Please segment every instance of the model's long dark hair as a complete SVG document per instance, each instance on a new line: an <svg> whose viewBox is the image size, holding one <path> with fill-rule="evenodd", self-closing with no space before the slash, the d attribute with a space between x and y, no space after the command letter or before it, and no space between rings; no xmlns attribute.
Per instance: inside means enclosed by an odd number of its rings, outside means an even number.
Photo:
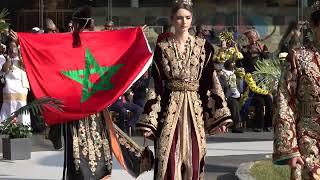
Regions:
<svg viewBox="0 0 320 180"><path fill-rule="evenodd" d="M93 20L91 16L91 8L88 6L84 6L75 10L72 17L74 23L73 40L73 47L80 47L81 45L81 41L79 33L84 29L88 29L92 27L93 23Z"/></svg>
<svg viewBox="0 0 320 180"><path fill-rule="evenodd" d="M171 11L171 17L172 17L176 14L179 9L183 9L187 10L192 13L193 12L192 7L191 5L182 3L173 3Z"/></svg>

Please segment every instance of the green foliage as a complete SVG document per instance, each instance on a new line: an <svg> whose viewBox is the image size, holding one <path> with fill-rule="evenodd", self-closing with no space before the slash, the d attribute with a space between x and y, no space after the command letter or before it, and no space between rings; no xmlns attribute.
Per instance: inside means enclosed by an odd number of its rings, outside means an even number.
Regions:
<svg viewBox="0 0 320 180"><path fill-rule="evenodd" d="M0 127L1 132L2 130L2 134L4 134L8 135L8 137L12 139L15 138L25 138L30 137L32 133L31 132L31 127L29 126L24 125L20 123L10 122L4 129L4 126Z"/></svg>
<svg viewBox="0 0 320 180"><path fill-rule="evenodd" d="M9 25L10 24L6 23L5 18L9 13L7 9L2 9L0 13L0 33L6 30L7 28L8 30Z"/></svg>
<svg viewBox="0 0 320 180"><path fill-rule="evenodd" d="M256 162L250 170L250 173L255 179L260 180L281 180L290 179L290 171L288 166L284 166L274 165L272 164L271 160L266 160L262 161Z"/></svg>
<svg viewBox="0 0 320 180"><path fill-rule="evenodd" d="M43 109L50 107L60 111L62 111L62 106L63 108L62 102L56 99L48 97L42 97L42 98L35 100L32 102L18 109L17 111L13 112L11 116L7 118L4 122L0 127L0 134L5 134L9 135L9 138L20 138L27 137L29 136L31 132L31 128L28 126L23 125L19 123L14 123L15 120L19 115L26 114L30 113L34 115L38 115L42 113Z"/></svg>
<svg viewBox="0 0 320 180"><path fill-rule="evenodd" d="M281 70L282 64L281 60L277 59L265 59L261 60L258 60L255 67L256 67L256 71L253 72L253 77L257 83L258 86L271 92L275 92L277 90L278 84L281 74Z"/></svg>

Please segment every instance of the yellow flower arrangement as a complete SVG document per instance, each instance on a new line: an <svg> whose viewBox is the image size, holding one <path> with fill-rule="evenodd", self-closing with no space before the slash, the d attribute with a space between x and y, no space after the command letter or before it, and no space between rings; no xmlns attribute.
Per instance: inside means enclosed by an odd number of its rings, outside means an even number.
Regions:
<svg viewBox="0 0 320 180"><path fill-rule="evenodd" d="M241 52L240 53L237 47L237 43L233 40L233 33L231 32L222 32L219 34L219 38L222 43L223 41L230 45L230 44L234 44L234 47L220 48L218 53L214 56L214 61L218 63L223 63L228 60L236 61L240 59L243 59L243 56Z"/></svg>
<svg viewBox="0 0 320 180"><path fill-rule="evenodd" d="M238 60L243 59L243 56L241 52L239 52L239 50L235 47L231 47L224 49L225 48L220 48L218 53L215 55L214 60L215 61L219 63L223 63L228 60L230 60L234 61L234 62Z"/></svg>

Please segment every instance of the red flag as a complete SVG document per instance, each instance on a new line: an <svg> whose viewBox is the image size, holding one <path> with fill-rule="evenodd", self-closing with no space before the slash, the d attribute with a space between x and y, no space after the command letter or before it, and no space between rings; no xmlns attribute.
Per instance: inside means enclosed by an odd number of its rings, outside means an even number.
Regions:
<svg viewBox="0 0 320 180"><path fill-rule="evenodd" d="M36 98L47 96L61 100L64 104L63 113L51 108L44 112L45 119L48 124L54 124L79 119L98 112L107 107L126 91L136 78L143 74L145 69L151 63L152 53L140 27L114 31L88 32L80 33L82 47L76 48L72 47L73 38L71 33L51 34L40 34L18 33L22 55L26 69L27 75L33 92Z"/></svg>

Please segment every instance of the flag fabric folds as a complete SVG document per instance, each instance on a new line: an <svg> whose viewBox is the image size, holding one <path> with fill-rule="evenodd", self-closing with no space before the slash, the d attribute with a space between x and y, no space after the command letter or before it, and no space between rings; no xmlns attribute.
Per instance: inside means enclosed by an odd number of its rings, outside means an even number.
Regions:
<svg viewBox="0 0 320 180"><path fill-rule="evenodd" d="M110 105L129 88L132 83L142 74L150 64L152 60L152 53L141 28L131 28L113 31L87 32L80 32L81 43L81 47L75 48L72 47L73 38L71 33L43 34L18 33L22 56L31 88L36 98L44 97L45 96L54 98L62 101L64 106L62 112L48 106L44 112L45 120L50 125L74 120L78 120L91 114L97 113Z"/></svg>

